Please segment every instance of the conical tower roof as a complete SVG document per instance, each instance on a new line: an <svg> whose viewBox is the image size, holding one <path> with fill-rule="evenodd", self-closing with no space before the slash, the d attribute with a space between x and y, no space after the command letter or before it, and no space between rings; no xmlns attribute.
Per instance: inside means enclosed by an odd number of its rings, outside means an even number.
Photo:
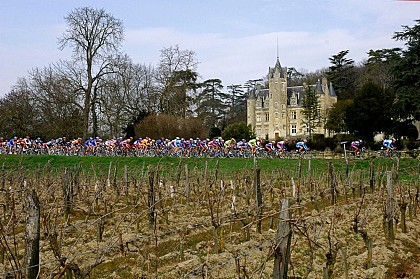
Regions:
<svg viewBox="0 0 420 279"><path fill-rule="evenodd" d="M277 57L277 60L274 68L274 72L277 68L280 74L280 77L283 78L285 77L284 72L279 60L279 57Z"/></svg>
<svg viewBox="0 0 420 279"><path fill-rule="evenodd" d="M330 81L329 92L330 96L334 97L338 97L337 96L333 87L332 81L331 83Z"/></svg>
<svg viewBox="0 0 420 279"><path fill-rule="evenodd" d="M254 100L258 98L256 98L255 89L254 89L250 91L248 98L250 100Z"/></svg>
<svg viewBox="0 0 420 279"><path fill-rule="evenodd" d="M316 84L315 87L315 93L321 94L325 94L324 93L320 80L318 79Z"/></svg>

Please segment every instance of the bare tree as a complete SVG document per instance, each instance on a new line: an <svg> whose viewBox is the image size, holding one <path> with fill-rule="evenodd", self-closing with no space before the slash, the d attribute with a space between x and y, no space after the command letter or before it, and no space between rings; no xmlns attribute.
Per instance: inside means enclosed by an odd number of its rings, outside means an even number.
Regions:
<svg viewBox="0 0 420 279"><path fill-rule="evenodd" d="M35 118L36 113L29 92L28 83L26 79L20 79L18 83L11 92L7 94L4 98L0 99L0 129L2 132L2 136L10 138L14 136L23 137L27 135L31 136L35 135L37 122Z"/></svg>
<svg viewBox="0 0 420 279"><path fill-rule="evenodd" d="M156 72L159 100L159 111L165 113L175 115L181 113L181 117L185 117L189 105L188 100L198 86L196 82L198 75L196 71L197 65L198 63L195 57L195 52L190 50L181 50L177 44L176 46L162 49L160 62Z"/></svg>
<svg viewBox="0 0 420 279"><path fill-rule="evenodd" d="M53 138L65 136L71 138L79 137L83 132L81 128L82 124L81 120L82 112L82 106L77 95L72 93L75 91L69 78L70 76L63 73L68 66L63 60L62 63L58 63L41 69L37 68L33 69L30 73L29 89L31 93L31 97L33 101L34 108L36 108L36 120L39 126L38 133L46 138Z"/></svg>
<svg viewBox="0 0 420 279"><path fill-rule="evenodd" d="M69 13L65 18L68 28L59 40L59 46L61 50L68 46L73 47L73 59L80 62L84 67L84 73L79 76L79 89L83 96L83 124L84 136L87 136L90 127L89 119L91 113L95 113L95 100L99 81L102 77L110 72L110 57L116 53L123 39L123 26L122 21L105 12L103 9L95 9L87 7L78 8Z"/></svg>
<svg viewBox="0 0 420 279"><path fill-rule="evenodd" d="M146 115L157 111L158 104L154 88L154 70L152 67L133 63L127 55L117 56L114 60L112 67L114 73L106 76L103 85L99 91L99 101L100 115L102 118L102 127L106 130L105 135L118 136L126 126L135 124L134 121L138 121L141 113Z"/></svg>

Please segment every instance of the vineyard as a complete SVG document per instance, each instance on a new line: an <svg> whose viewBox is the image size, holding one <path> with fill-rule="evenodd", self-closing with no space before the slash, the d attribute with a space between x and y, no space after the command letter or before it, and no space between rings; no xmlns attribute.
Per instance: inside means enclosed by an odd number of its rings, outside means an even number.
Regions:
<svg viewBox="0 0 420 279"><path fill-rule="evenodd" d="M118 158L73 158L61 156L0 156L0 278L273 278L354 278L420 278L420 221L419 216L420 174L420 160L411 158L339 159L240 159Z"/></svg>

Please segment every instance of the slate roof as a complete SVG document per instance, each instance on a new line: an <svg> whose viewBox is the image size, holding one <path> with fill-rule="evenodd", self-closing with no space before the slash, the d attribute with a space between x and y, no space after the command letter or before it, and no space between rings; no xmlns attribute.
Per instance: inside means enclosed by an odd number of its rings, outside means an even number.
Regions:
<svg viewBox="0 0 420 279"><path fill-rule="evenodd" d="M330 96L334 97L338 97L337 96L333 87L332 82L330 82L329 90Z"/></svg>
<svg viewBox="0 0 420 279"><path fill-rule="evenodd" d="M248 99L252 100L250 99L256 99L257 98L255 92L255 90L251 90L249 94Z"/></svg>
<svg viewBox="0 0 420 279"><path fill-rule="evenodd" d="M257 90L256 97L259 98L257 97L262 97L266 98L267 97L269 93L269 89L259 89L261 90Z"/></svg>
<svg viewBox="0 0 420 279"><path fill-rule="evenodd" d="M325 94L325 93L321 84L320 80L318 79L316 84L315 87L315 93L320 94Z"/></svg>
<svg viewBox="0 0 420 279"><path fill-rule="evenodd" d="M290 98L292 97L293 93L295 93L297 97L297 103L299 106L302 102L304 93L304 89L303 86L294 86L292 87L287 87L287 105L290 105Z"/></svg>

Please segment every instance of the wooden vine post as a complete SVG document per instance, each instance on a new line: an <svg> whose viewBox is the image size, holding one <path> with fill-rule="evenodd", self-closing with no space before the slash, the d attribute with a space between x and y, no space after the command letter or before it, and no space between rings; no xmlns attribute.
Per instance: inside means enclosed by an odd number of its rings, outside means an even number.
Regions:
<svg viewBox="0 0 420 279"><path fill-rule="evenodd" d="M189 177L188 164L185 164L185 193L186 201L188 204L190 197L190 188Z"/></svg>
<svg viewBox="0 0 420 279"><path fill-rule="evenodd" d="M331 203L333 206L336 202L336 184L334 172L333 162L329 162L329 171L331 182L331 190L330 188L331 194Z"/></svg>
<svg viewBox="0 0 420 279"><path fill-rule="evenodd" d="M290 260L291 248L292 231L290 223L290 220L292 216L289 206L289 199L282 199L282 205L280 215L276 240L276 244L274 252L274 262L273 279L284 279L288 278L288 265Z"/></svg>
<svg viewBox="0 0 420 279"><path fill-rule="evenodd" d="M373 193L375 189L375 173L373 160L371 160L370 163L370 173L369 171L370 179L370 187L371 193Z"/></svg>
<svg viewBox="0 0 420 279"><path fill-rule="evenodd" d="M64 202L64 220L66 224L70 224L70 214L72 210L73 202L73 185L71 179L71 171L70 171L66 168L65 167L64 177L62 186Z"/></svg>
<svg viewBox="0 0 420 279"><path fill-rule="evenodd" d="M127 165L124 165L124 194L128 202L129 187L128 172Z"/></svg>
<svg viewBox="0 0 420 279"><path fill-rule="evenodd" d="M3 191L5 190L5 176L6 178L5 173L5 163L3 162L2 166L1 177L0 190Z"/></svg>
<svg viewBox="0 0 420 279"><path fill-rule="evenodd" d="M149 222L150 227L153 227L155 223L155 198L154 179L154 173L153 171L149 169L149 174L148 178L149 178L148 197L148 204L149 212L148 216Z"/></svg>
<svg viewBox="0 0 420 279"><path fill-rule="evenodd" d="M38 278L39 268L39 255L40 233L40 208L38 196L34 190L30 192L26 193L25 201L26 213L27 211L26 220L25 242L26 246L25 248L26 260L26 278L31 279Z"/></svg>
<svg viewBox="0 0 420 279"><path fill-rule="evenodd" d="M260 173L261 169L257 168L255 171L255 180L256 200L257 204L256 221L256 227L257 233L261 234L262 228L262 224L261 220L263 208L262 199L261 184L260 177Z"/></svg>
<svg viewBox="0 0 420 279"><path fill-rule="evenodd" d="M388 240L390 243L394 243L394 237L393 218L393 203L392 205L393 195L392 177L392 173L391 171L387 171L387 182L388 200L387 213L387 217L388 227L387 225L388 233Z"/></svg>

